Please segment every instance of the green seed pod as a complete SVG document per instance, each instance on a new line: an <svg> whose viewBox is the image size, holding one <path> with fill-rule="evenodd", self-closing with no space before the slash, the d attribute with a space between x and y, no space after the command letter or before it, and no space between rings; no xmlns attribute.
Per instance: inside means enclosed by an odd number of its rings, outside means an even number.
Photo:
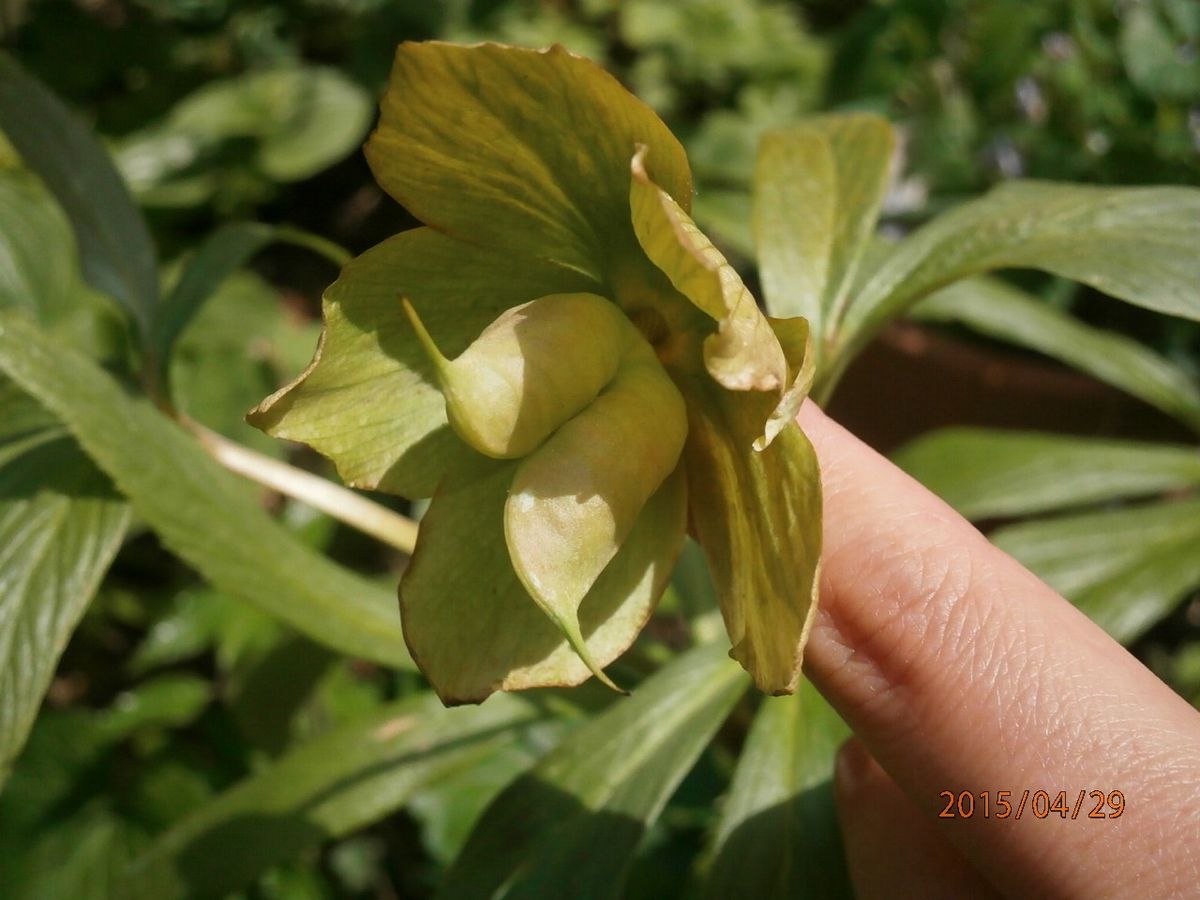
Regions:
<svg viewBox="0 0 1200 900"><path fill-rule="evenodd" d="M407 301L404 306L439 375L452 428L473 448L494 458L523 458L513 478L505 508L505 537L514 570L526 589L593 672L614 688L590 655L580 629L578 606L627 538L645 504L676 467L688 432L684 400L647 342L616 305L594 294L550 294L502 313L456 360L444 359Z"/></svg>
<svg viewBox="0 0 1200 900"><path fill-rule="evenodd" d="M593 294L551 294L505 311L455 360L446 360L424 328L411 304L404 300L404 308L438 374L451 426L471 447L492 458L521 458L539 446L555 429L590 403L613 378L633 329L611 302Z"/></svg>
<svg viewBox="0 0 1200 900"><path fill-rule="evenodd" d="M545 444L523 461L516 472L505 509L506 540L515 569L523 584L597 676L608 682L590 658L579 628L578 611L580 602L628 536L646 502L677 466L687 433L687 415L683 398L648 346L639 336L624 358L612 383L586 408L562 426Z"/></svg>

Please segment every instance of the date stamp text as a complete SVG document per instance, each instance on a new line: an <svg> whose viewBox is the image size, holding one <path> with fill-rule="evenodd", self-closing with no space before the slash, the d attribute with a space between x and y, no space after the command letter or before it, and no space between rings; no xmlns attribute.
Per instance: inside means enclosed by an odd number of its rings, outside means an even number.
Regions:
<svg viewBox="0 0 1200 900"><path fill-rule="evenodd" d="M943 805L937 817L953 819L1022 819L1025 815L1039 820L1055 816L1063 819L1118 819L1125 812L1125 795L1119 790L1079 790L1077 794L1069 795L1067 791L1025 790L1019 792L1007 790L987 791L940 791L939 796Z"/></svg>

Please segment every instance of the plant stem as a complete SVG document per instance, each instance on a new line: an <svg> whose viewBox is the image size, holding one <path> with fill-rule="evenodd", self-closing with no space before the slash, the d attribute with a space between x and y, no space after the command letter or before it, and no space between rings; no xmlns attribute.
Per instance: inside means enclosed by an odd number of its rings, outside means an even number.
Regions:
<svg viewBox="0 0 1200 900"><path fill-rule="evenodd" d="M179 420L199 441L206 451L224 467L257 483L300 501L407 554L412 554L416 542L417 526L412 520L326 479L266 456L228 439L193 420L181 416Z"/></svg>

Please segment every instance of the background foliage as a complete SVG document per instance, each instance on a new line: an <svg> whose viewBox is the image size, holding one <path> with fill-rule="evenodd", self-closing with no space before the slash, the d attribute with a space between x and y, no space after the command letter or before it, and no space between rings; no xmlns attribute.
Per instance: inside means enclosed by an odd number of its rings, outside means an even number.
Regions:
<svg viewBox="0 0 1200 900"><path fill-rule="evenodd" d="M1185 0L778 2L774 0L488 0L396 4L382 0L104 0L94 3L0 3L5 49L84 119L101 138L149 224L98 173L77 201L103 206L94 234L70 227L81 215L44 167L36 179L0 101L0 219L0 309L24 308L42 327L8 318L0 342L9 376L0 385L0 779L0 883L10 897L176 896L349 897L469 896L510 880L514 849L538 863L523 890L569 876L599 896L739 895L748 860L775 841L798 850L789 875L818 896L846 891L829 813L829 755L845 728L808 687L797 700L758 702L711 644L713 602L703 567L690 548L653 624L613 675L638 691L617 703L596 687L490 700L480 711L444 710L431 699L397 639L392 585L404 558L301 504L255 490L225 471L128 387L139 353L121 319L130 310L179 409L211 429L263 452L318 470L322 464L245 426L243 412L304 365L316 340L318 299L345 247L355 254L413 222L373 184L359 153L397 41L431 38L565 44L604 63L657 109L686 144L698 178L697 215L754 278L749 199L760 135L820 110L877 111L897 123L901 146L882 216L884 234L904 235L945 209L1015 175L1104 184L1200 184L1200 7ZM962 282L910 311L927 326L1023 362L1054 357L1164 412L1141 436L995 434L984 417L903 448L896 458L1101 622L1193 703L1200 704L1200 614L1197 521L1200 331L1195 322L1133 308L1061 277L1024 273L1012 279ZM617 779L604 765L615 756L630 761ZM47 655L22 653L35 637ZM913 395L912 415L933 401Z"/></svg>

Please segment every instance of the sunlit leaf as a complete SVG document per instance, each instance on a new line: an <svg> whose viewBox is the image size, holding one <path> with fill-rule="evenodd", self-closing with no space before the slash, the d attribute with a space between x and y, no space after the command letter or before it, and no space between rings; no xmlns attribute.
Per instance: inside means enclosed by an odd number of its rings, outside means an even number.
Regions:
<svg viewBox="0 0 1200 900"><path fill-rule="evenodd" d="M1156 311L1200 320L1200 255L1194 251L1200 243L1200 189L1177 187L1117 188L1020 181L1005 183L985 196L944 214L900 243L853 300L847 312L840 344L854 349L863 345L882 325L926 295L957 280L997 268L1034 268L1086 283L1110 295Z"/></svg>
<svg viewBox="0 0 1200 900"><path fill-rule="evenodd" d="M398 47L379 127L368 142L366 153L379 184L423 222L460 239L533 258L549 259L604 283L610 260L636 250L629 215L628 164L637 143L649 145L650 163L661 183L686 209L690 207L691 179L682 147L656 115L600 67L557 46L539 51L485 44L468 47L429 42Z"/></svg>
<svg viewBox="0 0 1200 900"><path fill-rule="evenodd" d="M400 594L405 637L417 663L445 703L479 702L496 690L516 690L536 686L577 684L589 677L590 671L523 586L514 571L504 532L504 508L517 463L487 461L449 474L422 521L414 556L401 581ZM646 505L619 553L608 565L579 607L580 629L595 667L604 667L627 649L641 630L668 581L683 538L685 501L682 477L669 479Z"/></svg>
<svg viewBox="0 0 1200 900"><path fill-rule="evenodd" d="M143 335L147 334L158 295L157 257L145 223L102 145L55 96L18 66L9 56L0 52L0 129L21 155L26 165L40 176L66 212L76 236L83 274L92 286L116 300L132 315Z"/></svg>
<svg viewBox="0 0 1200 900"><path fill-rule="evenodd" d="M868 114L840 114L812 118L795 127L766 133L760 144L755 175L754 226L763 290L768 310L775 316L803 316L809 319L819 347L825 336L826 319L836 322L853 281L863 250L872 234L889 180L895 136L887 120Z"/></svg>
<svg viewBox="0 0 1200 900"><path fill-rule="evenodd" d="M805 683L793 697L765 698L744 745L714 838L714 858L705 880L705 898L851 897L831 784L836 750L850 730L810 683Z"/></svg>
<svg viewBox="0 0 1200 900"><path fill-rule="evenodd" d="M412 665L402 641L389 592L317 555L271 519L244 484L207 456L195 440L165 418L147 401L134 399L106 373L78 353L54 342L21 314L0 314L0 369L62 421L84 449L112 479L142 517L173 550L218 586L251 602L318 641L346 653L398 666Z"/></svg>
<svg viewBox="0 0 1200 900"><path fill-rule="evenodd" d="M752 674L758 687L768 694L793 693L799 680L803 649L816 606L821 538L821 490L818 463L811 444L796 425L783 429L772 445L758 452L750 448L767 397L722 391L716 387L689 392L689 432L686 453L692 530L707 554L734 657Z"/></svg>
<svg viewBox="0 0 1200 900"><path fill-rule="evenodd" d="M172 827L130 865L114 896L163 900L176 897L222 896L249 884L261 872L327 840L365 826L403 805L412 794L523 739L526 730L541 718L531 706L515 698L501 697L479 710L446 710L427 694L381 708L369 716L298 747L267 768L233 786Z"/></svg>
<svg viewBox="0 0 1200 900"><path fill-rule="evenodd" d="M1037 521L1010 526L992 534L993 541L1002 549L1011 554L1073 602L1118 640L1129 642L1172 611L1186 594L1200 585L1200 498Z"/></svg>
<svg viewBox="0 0 1200 900"><path fill-rule="evenodd" d="M997 430L956 428L931 433L906 446L893 457L895 462L966 516L973 519L1010 517L1192 488L1200 488L1200 448Z"/></svg>
<svg viewBox="0 0 1200 900"><path fill-rule="evenodd" d="M128 507L65 431L41 408L6 379L0 378L0 719L0 780L2 784L31 727L62 651L120 545L129 520Z"/></svg>
<svg viewBox="0 0 1200 900"><path fill-rule="evenodd" d="M447 465L464 448L447 423L444 399L433 368L401 306L401 297L409 299L443 354L456 357L504 310L544 295L588 290L592 282L557 265L460 243L430 229L416 229L393 237L348 264L324 299L325 334L312 365L291 385L264 401L250 417L251 422L274 436L307 443L332 460L346 483L420 498L431 495Z"/></svg>
<svg viewBox="0 0 1200 900"><path fill-rule="evenodd" d="M537 766L500 794L484 815L442 886L442 895L449 898L534 898L558 896L589 900L618 897L633 855L642 837L748 685L743 675L724 655L721 643L690 650L640 685L629 700L623 700L573 732Z"/></svg>
<svg viewBox="0 0 1200 900"><path fill-rule="evenodd" d="M1123 335L1094 328L997 279L975 278L951 285L918 303L911 313L921 320L960 323L981 333L1044 353L1075 367L1146 402L1200 430L1200 387L1194 377L1138 342Z"/></svg>

